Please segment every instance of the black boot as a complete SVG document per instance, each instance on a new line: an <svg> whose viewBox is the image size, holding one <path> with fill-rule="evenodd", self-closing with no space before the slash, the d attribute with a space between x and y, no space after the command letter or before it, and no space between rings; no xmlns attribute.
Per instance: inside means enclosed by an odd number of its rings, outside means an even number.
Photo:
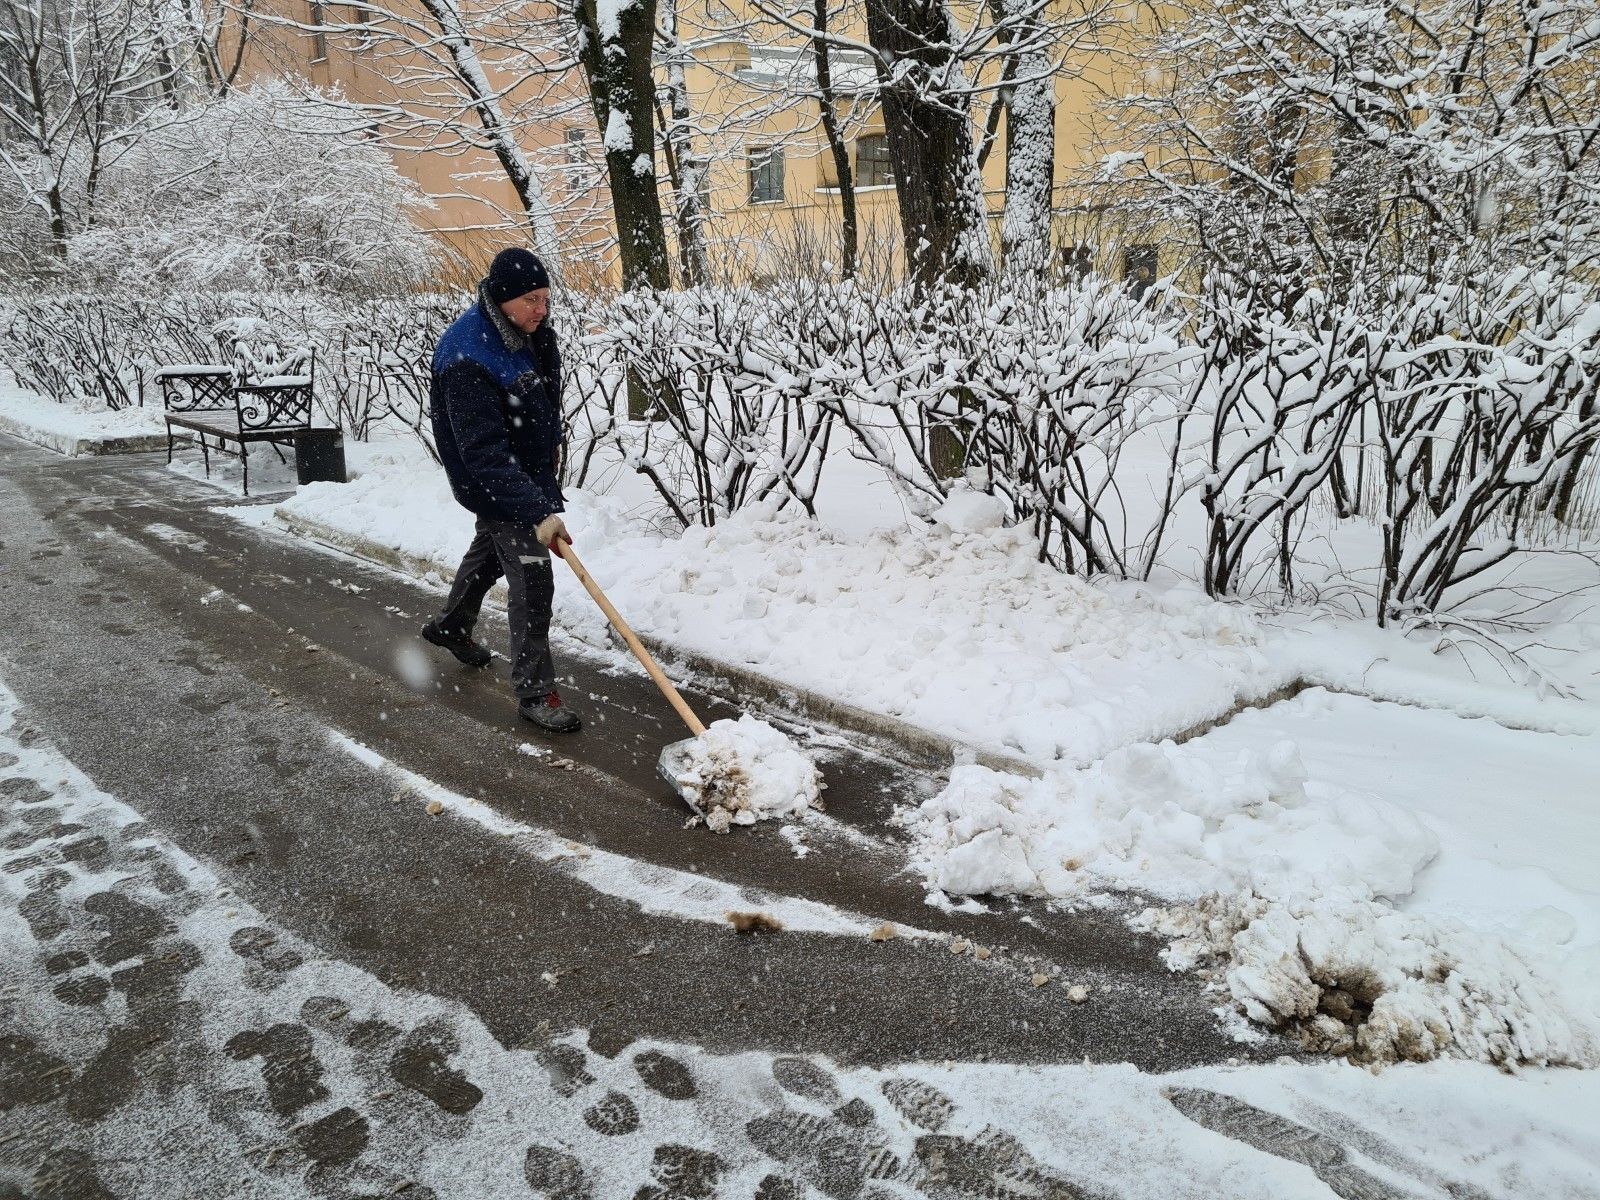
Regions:
<svg viewBox="0 0 1600 1200"><path fill-rule="evenodd" d="M422 627L421 634L424 639L449 651L457 660L469 666L482 668L492 661L492 653L487 647L474 641L469 633L442 628L435 620Z"/></svg>
<svg viewBox="0 0 1600 1200"><path fill-rule="evenodd" d="M519 715L548 733L574 733L582 728L581 720L568 709L562 707L559 694L553 691L547 695L521 700L518 709Z"/></svg>

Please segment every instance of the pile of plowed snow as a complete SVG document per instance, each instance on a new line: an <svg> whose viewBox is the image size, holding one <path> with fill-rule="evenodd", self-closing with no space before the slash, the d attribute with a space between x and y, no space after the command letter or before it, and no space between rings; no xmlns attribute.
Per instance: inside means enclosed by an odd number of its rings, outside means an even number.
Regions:
<svg viewBox="0 0 1600 1200"><path fill-rule="evenodd" d="M1389 901L1408 895L1438 848L1433 834L1405 809L1373 797L1310 784L1293 743L1283 742L1266 753L1215 754L1169 743L1128 747L1092 767L1031 779L971 765L956 767L947 788L908 813L920 867L933 887L950 894L1014 894L1062 898L1116 889L1169 902L1144 911L1136 923L1175 939L1166 955L1174 969L1203 968L1245 1017L1299 1035L1307 1045L1364 1061L1425 1060L1446 1054L1499 1063L1588 1064L1600 1062L1600 1015L1576 962L1559 971L1499 938L1441 916L1397 912Z"/></svg>

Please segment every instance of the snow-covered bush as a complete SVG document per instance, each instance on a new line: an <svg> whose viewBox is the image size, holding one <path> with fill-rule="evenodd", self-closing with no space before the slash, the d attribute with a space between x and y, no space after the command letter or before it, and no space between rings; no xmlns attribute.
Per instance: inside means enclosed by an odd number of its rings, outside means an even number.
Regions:
<svg viewBox="0 0 1600 1200"><path fill-rule="evenodd" d="M1338 298L1313 287L1290 299L1279 283L1220 271L1209 274L1196 300L1202 361L1171 438L1174 478L1195 490L1206 521L1204 580L1211 594L1260 591L1269 572L1279 593L1292 597L1303 561L1301 538L1318 501L1333 518L1356 518L1374 491L1381 543L1371 608L1380 624L1414 622L1447 607L1459 589L1530 545L1527 528L1539 504L1553 508L1561 487L1572 487L1600 436L1600 291L1576 281L1517 271L1440 285L1416 274L1375 286L1353 281ZM1352 486L1347 474L1375 466L1373 487Z"/></svg>
<svg viewBox="0 0 1600 1200"><path fill-rule="evenodd" d="M413 296L370 298L352 305L339 307L333 319L323 324L319 339L318 370L320 400L332 419L358 440L366 441L379 426L402 426L411 430L432 450L429 404L430 365L433 352L445 328L466 307L467 298L448 294L418 294Z"/></svg>
<svg viewBox="0 0 1600 1200"><path fill-rule="evenodd" d="M649 477L673 514L684 523L709 523L752 502L794 501L811 513L836 422L848 428L850 451L880 466L915 514L932 515L954 487L975 484L1003 499L1011 519L1031 527L1047 559L1069 570L1126 572L1128 529L1108 511L1121 449L1135 433L1170 418L1196 352L1181 339L1183 317L1143 305L1118 286L1096 278L1075 289L1049 289L1027 280L967 288L874 292L852 285L787 284L767 289L694 289L673 293L635 292L582 310L567 355L574 385L602 398L600 421L584 430L586 444L611 443L624 462ZM619 421L621 399L649 411L647 421Z"/></svg>
<svg viewBox="0 0 1600 1200"><path fill-rule="evenodd" d="M379 422L400 422L426 436L428 363L440 332L467 304L466 297L444 294L329 296L313 292L279 293L172 292L151 300L124 288L107 294L50 294L10 298L0 314L0 357L24 386L64 400L91 401L113 409L159 400L147 391L154 368L177 363L234 364L240 342L260 342L256 358L316 357L316 398L323 412L355 437L365 439Z"/></svg>
<svg viewBox="0 0 1600 1200"><path fill-rule="evenodd" d="M1422 621L1445 606L1450 593L1525 548L1524 526L1536 502L1549 502L1573 479L1600 439L1600 290L1574 280L1515 270L1474 285L1440 286L1415 277L1381 293L1377 307L1392 320L1375 375L1378 389L1373 409L1384 487L1382 583L1376 612L1380 623Z"/></svg>
<svg viewBox="0 0 1600 1200"><path fill-rule="evenodd" d="M927 515L957 486L975 485L1005 500L1012 523L1026 524L1036 536L1042 557L1061 568L1086 573L1135 574L1130 549L1150 532L1133 526L1117 490L1121 454L1138 435L1170 420L1188 379L1196 349L1183 337L1184 316L1140 301L1120 285L1092 276L1069 288L1050 287L1029 275L969 288L944 287L920 293L901 293L860 306L865 322L848 342L850 386L833 401L853 434L855 451L870 458L897 481L912 510Z"/></svg>
<svg viewBox="0 0 1600 1200"><path fill-rule="evenodd" d="M630 292L580 314L577 334L567 339L573 391L594 391L608 400L603 426L589 425L587 441L609 443L629 466L648 477L675 518L685 524L709 524L749 504L770 500L797 502L811 512L833 424L833 408L824 401L853 293L848 287L817 289L792 286L768 291L705 288L678 292ZM647 418L641 421L619 422L614 401L623 396Z"/></svg>
<svg viewBox="0 0 1600 1200"><path fill-rule="evenodd" d="M433 257L428 238L414 226L413 214L425 201L419 190L396 169L387 152L359 135L348 109L295 96L282 82L268 81L185 113L182 118L148 132L101 173L92 223L67 239L68 266L77 287L132 285L180 290L233 290L305 287L337 291L394 291L425 279Z"/></svg>

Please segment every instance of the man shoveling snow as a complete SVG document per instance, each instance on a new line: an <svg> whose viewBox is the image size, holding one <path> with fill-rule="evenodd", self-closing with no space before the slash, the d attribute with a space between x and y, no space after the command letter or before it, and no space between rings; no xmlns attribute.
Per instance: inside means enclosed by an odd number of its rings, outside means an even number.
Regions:
<svg viewBox="0 0 1600 1200"><path fill-rule="evenodd" d="M544 264L528 250L513 247L496 255L475 302L442 336L432 360L430 395L435 443L457 501L476 516L476 534L460 565L442 613L422 628L422 636L472 667L490 664L490 650L472 638L481 607L492 586L503 577L507 582L513 681L520 715L548 733L574 733L582 726L579 718L560 704L548 636L554 598L550 546L567 537L559 478L561 447L561 362L554 332L547 318L550 280Z"/></svg>
<svg viewBox="0 0 1600 1200"><path fill-rule="evenodd" d="M471 636L483 601L496 580L507 579L513 656L512 672L521 716L553 734L579 731L581 720L560 704L548 638L553 590L551 553L565 559L698 739L666 748L660 772L716 832L771 816L788 816L818 802L822 785L815 766L778 731L751 718L719 722L707 731L585 570L575 553L561 515L564 505L558 479L561 450L560 357L547 315L550 279L543 263L528 250L513 248L498 253L480 287L477 303L445 332L433 359L432 390L435 440L457 501L477 515L477 533L458 571L443 613L423 628L422 636L471 666L487 666L492 655Z"/></svg>

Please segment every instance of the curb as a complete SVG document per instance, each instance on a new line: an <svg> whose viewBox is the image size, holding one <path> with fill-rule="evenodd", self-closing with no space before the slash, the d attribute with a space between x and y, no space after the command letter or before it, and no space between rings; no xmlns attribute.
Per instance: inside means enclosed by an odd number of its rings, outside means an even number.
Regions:
<svg viewBox="0 0 1600 1200"><path fill-rule="evenodd" d="M140 434L85 438L70 434L41 429L6 413L0 413L0 431L67 457L92 457L166 450L166 438L164 434Z"/></svg>
<svg viewBox="0 0 1600 1200"><path fill-rule="evenodd" d="M871 748L886 757L925 772L946 775L955 760L970 761L992 769L1035 778L1043 777L1047 769L1030 760L979 748L937 732L764 674L743 665L730 663L641 632L638 638L661 662L693 677L710 691L772 715L823 725L868 741ZM417 578L443 573L439 564L428 558L395 549L300 515L274 512L275 523L293 535L362 560ZM1227 712L1167 737L1178 744L1205 734L1246 709L1267 706L1295 696L1309 684L1298 680L1262 695L1240 697ZM623 649L620 637L609 629L612 649ZM573 638L590 646L589 639Z"/></svg>

